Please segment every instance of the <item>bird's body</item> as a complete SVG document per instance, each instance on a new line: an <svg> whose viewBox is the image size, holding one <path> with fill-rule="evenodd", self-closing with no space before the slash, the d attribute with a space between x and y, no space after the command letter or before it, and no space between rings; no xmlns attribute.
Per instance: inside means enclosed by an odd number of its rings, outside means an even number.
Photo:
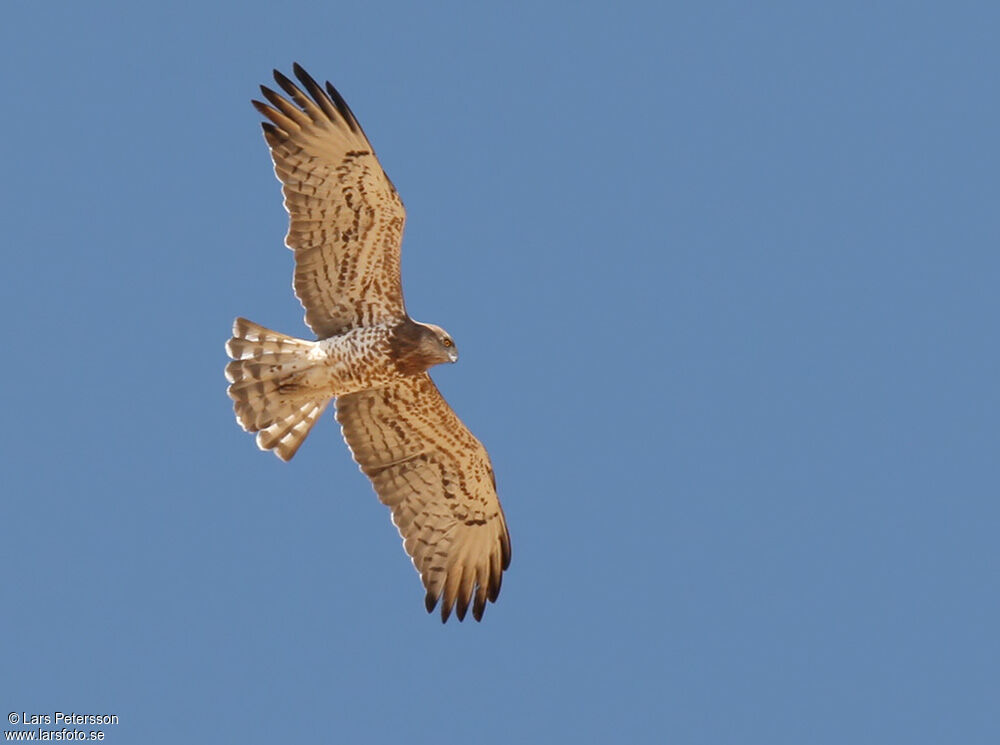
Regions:
<svg viewBox="0 0 1000 745"><path fill-rule="evenodd" d="M510 558L510 542L488 454L446 403L426 372L434 365L458 360L453 340L441 327L414 322L404 308L398 263L405 211L351 110L328 82L326 92L296 64L295 73L310 95L276 71L275 79L296 105L266 87L261 88L270 104L253 103L270 121L263 124L291 220L286 244L296 252L295 289L306 310L306 321L320 337L315 341L294 338L238 317L226 349L232 359L225 369L237 419L246 430L257 433L257 444L290 461L330 401L336 400L337 417L350 450L391 514L427 590L426 605L430 612L441 598L442 619L446 621L453 607L461 621L471 603L475 619L480 620L487 601L495 601Z"/></svg>
<svg viewBox="0 0 1000 745"><path fill-rule="evenodd" d="M438 328L406 319L396 323L382 323L354 328L315 342L287 336L240 318L234 323L233 338L227 343L227 351L233 359L226 368L230 397L234 399L237 419L245 429L256 432L261 449L272 449L284 460L290 460L305 439L315 419L312 412L333 398L392 385L402 376L423 373L434 364L457 360L452 341L451 352L436 353Z"/></svg>
<svg viewBox="0 0 1000 745"><path fill-rule="evenodd" d="M246 389L260 391L260 382L272 379L282 392L307 397L316 392L335 397L390 384L406 371L421 372L429 367L406 345L407 325L382 323L372 326L355 328L324 339L309 341L283 336L239 318L234 326L234 338L246 344L231 343L230 348L234 361L226 367L232 383L229 392L237 394Z"/></svg>

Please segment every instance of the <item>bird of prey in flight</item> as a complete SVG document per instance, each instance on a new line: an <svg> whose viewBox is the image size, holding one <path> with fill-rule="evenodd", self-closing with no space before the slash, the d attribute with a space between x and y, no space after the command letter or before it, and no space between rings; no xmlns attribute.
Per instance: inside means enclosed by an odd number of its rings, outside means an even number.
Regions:
<svg viewBox="0 0 1000 745"><path fill-rule="evenodd" d="M428 613L440 603L442 622L453 612L463 621L471 602L474 619L481 620L487 601L496 601L511 555L510 539L488 453L447 404L427 372L434 365L458 361L456 343L443 328L411 320L404 305L400 273L400 254L405 216L403 204L351 109L332 85L321 86L296 63L293 68L298 84L276 70L273 77L284 95L261 85L264 101L252 101L265 120L262 125L291 220L285 243L294 253L294 289L317 341L294 338L238 317L226 347L232 360L225 368L237 420L246 431L255 432L258 446L290 461L330 401L335 401L336 418L352 454L391 514L425 589Z"/></svg>

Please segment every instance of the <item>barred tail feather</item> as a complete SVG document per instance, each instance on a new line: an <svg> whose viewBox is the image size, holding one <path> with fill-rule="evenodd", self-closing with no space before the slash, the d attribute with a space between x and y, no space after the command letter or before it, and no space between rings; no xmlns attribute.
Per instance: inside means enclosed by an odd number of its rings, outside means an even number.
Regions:
<svg viewBox="0 0 1000 745"><path fill-rule="evenodd" d="M233 337L226 344L227 353L234 360L226 366L226 376L230 383L228 394L233 400L237 420L246 431L257 432L257 444L261 449L272 450L285 461L292 458L329 402L329 394L309 388L308 374L317 364L312 354L317 343L278 333L242 318L237 318L233 327Z"/></svg>
<svg viewBox="0 0 1000 745"><path fill-rule="evenodd" d="M284 418L257 432L256 440L258 447L263 450L273 450L278 457L287 462L293 457L328 404L329 399L321 401L311 401L304 404L296 411Z"/></svg>

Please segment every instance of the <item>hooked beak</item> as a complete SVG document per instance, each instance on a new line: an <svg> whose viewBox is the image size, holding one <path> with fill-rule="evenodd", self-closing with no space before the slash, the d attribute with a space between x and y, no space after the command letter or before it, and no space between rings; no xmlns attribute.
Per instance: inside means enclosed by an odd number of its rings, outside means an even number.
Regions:
<svg viewBox="0 0 1000 745"><path fill-rule="evenodd" d="M457 362L458 358L458 353L456 348L452 346L448 351L449 362L453 363Z"/></svg>

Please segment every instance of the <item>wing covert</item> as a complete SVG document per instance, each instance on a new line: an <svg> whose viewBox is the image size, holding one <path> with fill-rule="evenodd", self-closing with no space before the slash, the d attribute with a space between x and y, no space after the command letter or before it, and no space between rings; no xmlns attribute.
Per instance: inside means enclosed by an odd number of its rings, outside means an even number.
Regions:
<svg viewBox="0 0 1000 745"><path fill-rule="evenodd" d="M504 572L511 558L510 541L488 454L445 401L427 373L401 379L392 385L339 397L336 402L336 415L345 439L363 472L370 478L381 501L391 508L393 519L425 587L428 613L441 600L441 620L446 621L454 607L458 620L463 620L471 601L475 618L480 621L487 601L496 601Z"/></svg>
<svg viewBox="0 0 1000 745"><path fill-rule="evenodd" d="M296 63L293 68L305 91L275 69L274 78L288 98L262 85L261 90L267 102L253 101L254 107L269 120L262 124L277 176L283 185L284 203L291 219L285 244L295 252L294 290L306 311L305 321L321 339L361 325L371 325L405 316L400 274L400 251L405 218L404 207L350 108L332 85L322 88Z"/></svg>

